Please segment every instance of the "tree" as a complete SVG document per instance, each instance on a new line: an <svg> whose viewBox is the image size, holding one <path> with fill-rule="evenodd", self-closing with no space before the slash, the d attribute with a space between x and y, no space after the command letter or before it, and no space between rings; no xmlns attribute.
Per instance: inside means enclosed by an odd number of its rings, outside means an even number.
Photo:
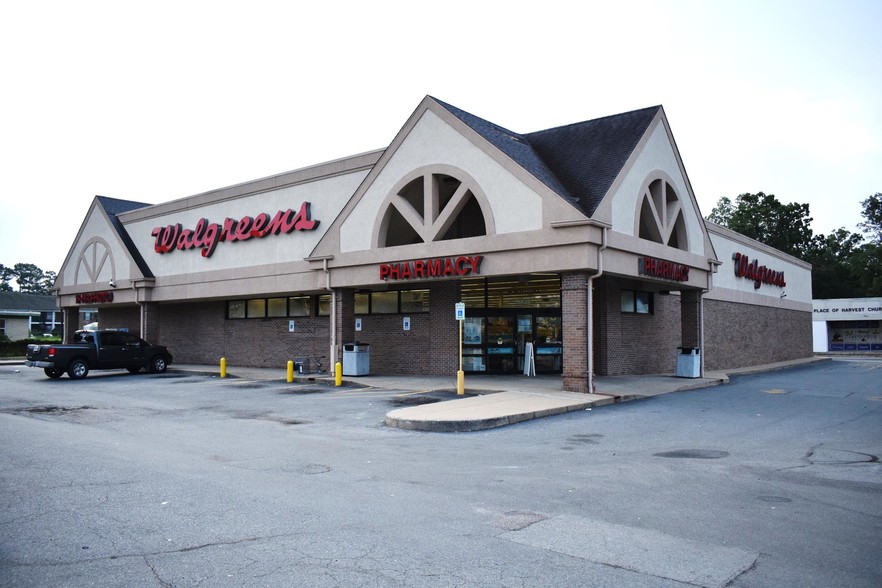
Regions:
<svg viewBox="0 0 882 588"><path fill-rule="evenodd" d="M783 204L773 195L760 192L754 194L747 193L739 194L734 203L727 197L722 197L707 219L711 221L794 256L805 259L813 251L813 237L809 205L795 203Z"/></svg>
<svg viewBox="0 0 882 588"><path fill-rule="evenodd" d="M843 228L839 228L829 235L819 235L814 238L812 250L807 259L812 265L812 296L819 299L860 297L864 295L864 285L860 273L855 271L854 263L856 252L860 251L863 238L860 234L850 232Z"/></svg>
<svg viewBox="0 0 882 588"><path fill-rule="evenodd" d="M861 202L862 207L862 215L865 221L858 224L858 227L870 235L870 239L877 244L882 244L882 193L876 193Z"/></svg>
<svg viewBox="0 0 882 588"><path fill-rule="evenodd" d="M43 273L43 277L39 284L42 293L46 294L50 294L50 289L54 286L57 276L56 272L48 271Z"/></svg>
<svg viewBox="0 0 882 588"><path fill-rule="evenodd" d="M10 281L15 278L14 277L12 268L8 268L1 264L0 265L0 291L5 291L9 292L13 291Z"/></svg>
<svg viewBox="0 0 882 588"><path fill-rule="evenodd" d="M861 287L861 296L872 297L882 297L882 243L868 243L856 250L849 261L852 274L856 277Z"/></svg>
<svg viewBox="0 0 882 588"><path fill-rule="evenodd" d="M25 293L46 293L42 286L44 276L44 272L40 268L33 264L25 263L18 263L13 267L16 281L19 287L19 291Z"/></svg>
<svg viewBox="0 0 882 588"><path fill-rule="evenodd" d="M18 287L17 292L40 294L48 294L56 279L56 272L45 272L36 265L28 263L18 263L11 267L7 267L0 264L0 291L15 291L12 285L13 280Z"/></svg>

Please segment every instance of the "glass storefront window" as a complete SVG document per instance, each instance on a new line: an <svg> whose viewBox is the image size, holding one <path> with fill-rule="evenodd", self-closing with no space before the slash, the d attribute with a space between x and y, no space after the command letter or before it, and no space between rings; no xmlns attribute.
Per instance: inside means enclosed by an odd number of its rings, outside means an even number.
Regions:
<svg viewBox="0 0 882 588"><path fill-rule="evenodd" d="M562 330L562 319L558 316L541 316L536 318L536 331L537 343L559 344L561 340Z"/></svg>
<svg viewBox="0 0 882 588"><path fill-rule="evenodd" d="M370 310L370 293L356 293L354 301L354 312L356 315L365 314L369 314Z"/></svg>
<svg viewBox="0 0 882 588"><path fill-rule="evenodd" d="M310 313L310 302L311 298L308 296L299 296L295 297L289 297L288 302L288 316L297 317L295 316L308 317Z"/></svg>
<svg viewBox="0 0 882 588"><path fill-rule="evenodd" d="M267 300L267 315L270 317L283 317L287 316L287 298L272 298Z"/></svg>
<svg viewBox="0 0 882 588"><path fill-rule="evenodd" d="M632 291L621 291L621 304L620 308L622 313L634 313L634 301L635 293Z"/></svg>
<svg viewBox="0 0 882 588"><path fill-rule="evenodd" d="M626 290L621 290L621 313L652 314L652 293L646 292Z"/></svg>
<svg viewBox="0 0 882 588"><path fill-rule="evenodd" d="M400 292L400 304L402 313L416 313L429 312L429 290L408 290Z"/></svg>
<svg viewBox="0 0 882 588"><path fill-rule="evenodd" d="M371 310L372 314L394 314L398 312L398 291L393 291L391 292L373 292L371 296Z"/></svg>
<svg viewBox="0 0 882 588"><path fill-rule="evenodd" d="M241 300L234 301L229 301L227 307L227 314L229 319L245 318L245 301Z"/></svg>
<svg viewBox="0 0 882 588"><path fill-rule="evenodd" d="M636 292L635 299L635 309L636 313L641 314L650 314L650 303L651 297L650 293L646 292Z"/></svg>
<svg viewBox="0 0 882 588"><path fill-rule="evenodd" d="M466 278L461 281L461 293L460 297L461 301L465 303L467 309L471 308L476 309L485 307L485 278Z"/></svg>
<svg viewBox="0 0 882 588"><path fill-rule="evenodd" d="M330 316L330 295L326 294L318 297L318 316Z"/></svg>
<svg viewBox="0 0 882 588"><path fill-rule="evenodd" d="M266 315L266 299L252 299L247 301L246 306L246 314L248 318L264 318Z"/></svg>
<svg viewBox="0 0 882 588"><path fill-rule="evenodd" d="M556 274L531 274L526 276L517 276L488 279L486 284L487 296L487 307L515 309L520 308L560 308L560 277Z"/></svg>

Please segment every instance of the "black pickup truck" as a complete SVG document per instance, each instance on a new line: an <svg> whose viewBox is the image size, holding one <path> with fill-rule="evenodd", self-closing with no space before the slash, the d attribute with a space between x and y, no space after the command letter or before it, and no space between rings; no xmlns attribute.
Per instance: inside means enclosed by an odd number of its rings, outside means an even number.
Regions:
<svg viewBox="0 0 882 588"><path fill-rule="evenodd" d="M172 356L166 347L153 345L126 331L100 330L98 331L77 331L71 344L28 345L26 364L31 367L43 368L46 375L54 379L59 378L66 372L72 380L85 378L90 370L126 369L133 374L145 368L154 373L163 373L172 362Z"/></svg>

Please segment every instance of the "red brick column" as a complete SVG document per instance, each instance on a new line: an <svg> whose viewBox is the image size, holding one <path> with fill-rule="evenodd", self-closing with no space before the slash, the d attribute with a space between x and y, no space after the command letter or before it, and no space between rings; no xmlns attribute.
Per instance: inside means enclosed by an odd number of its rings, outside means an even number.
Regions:
<svg viewBox="0 0 882 588"><path fill-rule="evenodd" d="M448 375L454 380L459 366L459 327L455 312L455 305L460 299L460 282L456 281L431 282L430 289L429 339L426 351L417 350L417 356L424 366L424 373L428 375ZM468 317L468 308L465 313Z"/></svg>
<svg viewBox="0 0 882 588"><path fill-rule="evenodd" d="M355 341L354 290L350 289L339 289L334 291L335 302L334 307L337 350L337 357L331 359L329 370L334 370L334 363L338 361L342 362L343 344Z"/></svg>
<svg viewBox="0 0 882 588"><path fill-rule="evenodd" d="M701 325L702 321L701 312L701 291L697 290L683 290L681 293L681 346L686 347L701 347Z"/></svg>
<svg viewBox="0 0 882 588"><path fill-rule="evenodd" d="M159 315L160 311L157 303L142 303L140 307L140 337L154 344L160 344L160 324Z"/></svg>
<svg viewBox="0 0 882 588"><path fill-rule="evenodd" d="M588 303L590 299L590 282L586 273L568 273L561 276L562 329L563 333L563 374L562 381L564 390L576 392L592 392L589 388L589 348L588 344L589 328Z"/></svg>
<svg viewBox="0 0 882 588"><path fill-rule="evenodd" d="M71 342L75 333L80 327L79 320L80 316L78 307L66 307L62 309L63 315L63 343L67 344Z"/></svg>

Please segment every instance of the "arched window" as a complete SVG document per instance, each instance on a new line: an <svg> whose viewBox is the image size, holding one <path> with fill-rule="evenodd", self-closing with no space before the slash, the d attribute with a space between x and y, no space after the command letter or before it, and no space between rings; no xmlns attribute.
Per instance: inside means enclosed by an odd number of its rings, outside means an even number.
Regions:
<svg viewBox="0 0 882 588"><path fill-rule="evenodd" d="M380 218L376 242L378 247L389 247L482 236L493 233L493 225L486 199L474 181L459 170L444 168L443 172L436 169L418 170L399 183L386 200Z"/></svg>
<svg viewBox="0 0 882 588"><path fill-rule="evenodd" d="M688 244L685 221L681 201L670 183L662 179L656 179L648 184L639 201L638 232L639 238L652 241L683 250L688 250Z"/></svg>

